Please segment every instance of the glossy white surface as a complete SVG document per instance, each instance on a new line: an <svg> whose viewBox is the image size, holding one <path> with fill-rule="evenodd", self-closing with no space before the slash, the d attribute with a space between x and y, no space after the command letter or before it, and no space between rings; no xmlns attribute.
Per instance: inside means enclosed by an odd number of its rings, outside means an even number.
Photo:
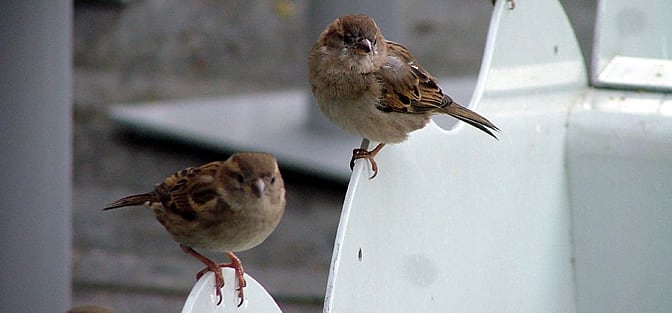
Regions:
<svg viewBox="0 0 672 313"><path fill-rule="evenodd" d="M654 0L635 2L627 0L599 1L596 21L594 47L591 73L593 85L629 89L642 89L662 91L672 91L672 20L669 15L672 10L672 1L666 0Z"/></svg>
<svg viewBox="0 0 672 313"><path fill-rule="evenodd" d="M572 208L577 294L577 304L580 312L612 312L616 313L639 312L663 313L672 311L672 223L672 109L672 97L666 94L604 90L593 90L571 112L567 142L567 166Z"/></svg>
<svg viewBox="0 0 672 313"><path fill-rule="evenodd" d="M274 300L258 282L249 275L245 274L245 278L247 285L244 290L245 299L242 305L238 308L238 294L235 288L235 271L230 268L222 268L225 284L222 290L222 303L217 305L218 298L215 293L214 284L214 274L209 272L199 279L191 291L181 312L186 313L244 312L280 313L281 311Z"/></svg>
<svg viewBox="0 0 672 313"><path fill-rule="evenodd" d="M587 86L586 73L573 33L559 4L555 1L533 2L520 1L513 12L503 8L504 2L499 3L493 17L483 66L472 102L477 109L502 129L497 141L463 124L447 132L433 124L412 134L410 141L385 147L377 158L380 174L370 181L367 162L358 161L347 193L335 246L324 312L576 312L572 263L571 216L566 178L564 152L568 110Z"/></svg>

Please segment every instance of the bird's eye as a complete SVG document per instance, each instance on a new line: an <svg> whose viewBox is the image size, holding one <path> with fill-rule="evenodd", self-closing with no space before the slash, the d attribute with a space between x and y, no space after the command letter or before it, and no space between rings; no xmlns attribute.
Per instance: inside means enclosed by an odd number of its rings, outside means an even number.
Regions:
<svg viewBox="0 0 672 313"><path fill-rule="evenodd" d="M237 174L237 181L242 184L244 182L244 178L242 174Z"/></svg>
<svg viewBox="0 0 672 313"><path fill-rule="evenodd" d="M271 179L270 183L273 184L275 183L276 179L276 178L274 175Z"/></svg>
<svg viewBox="0 0 672 313"><path fill-rule="evenodd" d="M350 45L354 43L354 38L350 35L345 35L343 38L344 43Z"/></svg>

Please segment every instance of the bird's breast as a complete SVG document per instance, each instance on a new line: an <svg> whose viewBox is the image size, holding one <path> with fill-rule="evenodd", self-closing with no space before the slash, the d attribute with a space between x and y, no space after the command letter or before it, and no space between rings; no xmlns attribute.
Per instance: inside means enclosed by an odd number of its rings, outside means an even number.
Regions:
<svg viewBox="0 0 672 313"><path fill-rule="evenodd" d="M341 86L339 91L330 94L315 92L318 105L327 118L345 130L356 135L381 143L398 143L406 140L409 133L425 126L430 118L430 114L414 114L391 112L385 112L378 109L380 98L380 86L376 84L368 84L368 89L345 89Z"/></svg>
<svg viewBox="0 0 672 313"><path fill-rule="evenodd" d="M230 251L234 252L247 250L263 242L273 231L277 226L284 212L284 205L272 209L267 206L260 206L255 208L247 208L237 211L229 211L216 215L201 214L192 221L175 224L163 224L175 240L192 248L223 252Z"/></svg>

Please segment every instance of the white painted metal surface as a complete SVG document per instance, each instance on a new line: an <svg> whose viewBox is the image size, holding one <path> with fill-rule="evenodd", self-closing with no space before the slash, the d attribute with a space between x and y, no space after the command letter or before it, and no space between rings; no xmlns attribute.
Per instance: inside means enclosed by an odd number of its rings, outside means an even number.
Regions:
<svg viewBox="0 0 672 313"><path fill-rule="evenodd" d="M595 32L595 41L592 66L592 76L593 84L600 86L633 89L641 89L665 91L672 91L672 20L669 15L672 10L672 1L666 0L652 0L635 2L628 0L599 1Z"/></svg>
<svg viewBox="0 0 672 313"><path fill-rule="evenodd" d="M587 91L585 98L571 111L567 141L567 165L573 215L577 305L579 312L672 312L672 186L672 99L669 93L672 89L672 18L672 2L665 0L654 0L636 3L625 0L613 0L599 2L591 79L596 86L636 90L594 89Z"/></svg>
<svg viewBox="0 0 672 313"><path fill-rule="evenodd" d="M385 147L378 156L379 174L374 180L368 180L370 173L366 162L358 161L347 193L335 246L324 312L575 312L575 293L572 268L571 219L565 175L564 150L568 110L587 86L587 77L574 35L560 5L555 1L518 1L515 11L504 9L505 3L500 1L493 16L483 65L471 106L489 118L502 129L499 142L463 124L450 131L445 131L433 124L413 134L407 142Z"/></svg>
<svg viewBox="0 0 672 313"><path fill-rule="evenodd" d="M222 268L224 276L225 285L222 289L222 303L217 305L218 298L215 293L214 286L214 274L209 272L199 279L190 293L181 312L186 313L251 312L278 313L282 312L274 300L258 282L249 275L245 274L245 278L247 285L244 290L245 299L242 305L238 307L239 300L237 291L235 289L235 271L230 268Z"/></svg>
<svg viewBox="0 0 672 313"><path fill-rule="evenodd" d="M672 98L669 94L597 89L590 91L584 100L573 109L570 119L567 141L567 165L573 215L577 300L578 312L591 313L607 312L618 313L642 312L653 313L672 312Z"/></svg>

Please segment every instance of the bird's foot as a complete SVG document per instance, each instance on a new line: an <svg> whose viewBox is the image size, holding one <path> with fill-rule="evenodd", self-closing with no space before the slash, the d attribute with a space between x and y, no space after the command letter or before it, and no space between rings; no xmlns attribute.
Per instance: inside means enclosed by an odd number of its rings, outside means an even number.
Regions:
<svg viewBox="0 0 672 313"><path fill-rule="evenodd" d="M218 265L214 263L214 268L207 267L203 269L196 274L196 280L199 280L205 273L209 272L213 272L215 276L215 292L218 299L217 305L221 304L223 298L221 290L224 286L224 281L222 273L220 269L222 264Z"/></svg>
<svg viewBox="0 0 672 313"><path fill-rule="evenodd" d="M209 266L203 269L196 274L196 280L199 280L205 273L209 272L213 272L215 276L215 292L218 299L217 306L221 304L223 298L221 290L224 286L224 281L222 273L219 266L213 262L214 268Z"/></svg>
<svg viewBox="0 0 672 313"><path fill-rule="evenodd" d="M227 255L231 261L231 263L223 263L218 266L223 267L229 267L234 269L236 277L237 283L237 288L239 301L238 306L239 308L243 304L244 300L244 287L246 287L246 281L244 278L244 269L240 260L236 255L231 252L226 252Z"/></svg>
<svg viewBox="0 0 672 313"><path fill-rule="evenodd" d="M371 179L375 178L378 172L377 164L374 158L377 154L382 148L386 144L380 143L373 150L369 151L361 148L353 149L352 157L350 163L350 167L353 171L355 163L355 160L360 159L367 159L371 165L371 168L374 174L368 178Z"/></svg>
<svg viewBox="0 0 672 313"><path fill-rule="evenodd" d="M515 7L515 0L507 0L508 4L508 8L511 10L513 10ZM496 2L496 0L492 0L493 6Z"/></svg>
<svg viewBox="0 0 672 313"><path fill-rule="evenodd" d="M377 174L378 170L376 160L375 162L374 156L368 150L364 149L358 149L353 149L353 154L350 163L350 167L352 171L354 168L355 160L360 159L366 159L370 162L373 173L373 175L368 179L373 179Z"/></svg>
<svg viewBox="0 0 672 313"><path fill-rule="evenodd" d="M214 273L215 277L215 287L216 295L218 299L217 305L220 305L223 299L221 289L224 285L224 281L222 273L218 264L189 247L184 245L180 245L180 246L184 252L191 255L199 260L207 266L196 274L196 280L198 280L206 273L210 271Z"/></svg>
<svg viewBox="0 0 672 313"><path fill-rule="evenodd" d="M215 266L211 268L210 265L200 271L196 275L196 280L200 279L205 273L212 271L215 275L215 280L216 294L219 298L217 305L221 304L222 298L221 289L224 285L224 280L220 268L225 267L234 268L237 282L237 289L239 301L238 306L239 308L242 305L244 300L244 295L243 288L246 287L246 281L244 278L244 269L240 260L236 255L230 252L227 252L227 256L231 259L231 263L225 263L217 264L213 262L212 265Z"/></svg>

